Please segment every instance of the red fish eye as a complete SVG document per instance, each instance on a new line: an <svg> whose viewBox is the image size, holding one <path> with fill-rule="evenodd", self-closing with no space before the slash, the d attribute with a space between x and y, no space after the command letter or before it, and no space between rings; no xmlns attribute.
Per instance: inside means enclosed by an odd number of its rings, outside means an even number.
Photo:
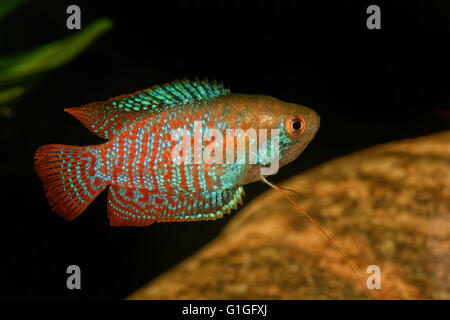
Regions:
<svg viewBox="0 0 450 320"><path fill-rule="evenodd" d="M286 122L286 129L289 135L290 135L295 137L299 135L304 131L306 126L305 122L303 118L298 116L291 116Z"/></svg>

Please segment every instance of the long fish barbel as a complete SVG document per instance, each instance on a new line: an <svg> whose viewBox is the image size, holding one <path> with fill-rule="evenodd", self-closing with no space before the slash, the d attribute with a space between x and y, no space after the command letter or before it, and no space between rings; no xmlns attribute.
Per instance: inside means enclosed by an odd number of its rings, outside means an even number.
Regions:
<svg viewBox="0 0 450 320"><path fill-rule="evenodd" d="M286 199L302 214L322 233L330 244L342 257L348 265L363 291L368 299L372 298L371 297L367 290L364 286L362 281L353 265L351 263L349 259L326 231L321 227L319 223L314 220L310 215L285 193L285 191L289 191L298 194L295 190L284 188L274 183L269 182L264 176L261 176L261 181L265 183L272 188L281 192Z"/></svg>

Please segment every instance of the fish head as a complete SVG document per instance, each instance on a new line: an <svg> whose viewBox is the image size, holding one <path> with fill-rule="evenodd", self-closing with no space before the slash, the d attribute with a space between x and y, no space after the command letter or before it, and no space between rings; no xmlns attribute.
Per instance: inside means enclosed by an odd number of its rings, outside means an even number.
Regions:
<svg viewBox="0 0 450 320"><path fill-rule="evenodd" d="M304 150L316 134L320 125L320 116L311 108L293 103L287 103L272 97L266 97L260 101L259 106L260 114L255 125L260 128L275 129L278 136L278 154L279 168L295 160ZM268 141L267 149L271 148ZM269 140L273 141L272 136ZM268 149L268 153L272 152Z"/></svg>
<svg viewBox="0 0 450 320"><path fill-rule="evenodd" d="M280 167L285 165L294 160L299 156L314 137L320 126L320 116L312 109L308 107L292 103L288 103L281 109L283 110L282 115L279 116L279 143L281 155L280 162Z"/></svg>

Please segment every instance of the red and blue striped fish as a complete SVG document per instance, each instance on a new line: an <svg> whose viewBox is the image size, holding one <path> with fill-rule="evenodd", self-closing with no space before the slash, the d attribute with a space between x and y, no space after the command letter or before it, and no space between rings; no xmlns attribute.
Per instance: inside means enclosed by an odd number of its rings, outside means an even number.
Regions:
<svg viewBox="0 0 450 320"><path fill-rule="evenodd" d="M221 217L242 202L243 186L261 179L261 168L268 166L267 161L257 158L256 163L175 163L170 155L178 141L173 140L173 131L181 127L194 135L194 123L200 121L204 128L215 128L221 131L229 129L255 129L259 136L260 129L277 129L279 142L278 157L280 167L296 159L314 136L319 127L320 119L316 112L307 107L281 101L272 97L261 95L232 94L223 84L215 81L197 81L182 80L116 97L107 100L64 110L79 120L93 133L109 141L102 144L82 147L53 144L40 147L35 153L35 169L44 186L50 206L61 217L71 220L80 215L101 192L109 186L107 205L110 224L114 226L146 226L156 222L213 220Z"/></svg>

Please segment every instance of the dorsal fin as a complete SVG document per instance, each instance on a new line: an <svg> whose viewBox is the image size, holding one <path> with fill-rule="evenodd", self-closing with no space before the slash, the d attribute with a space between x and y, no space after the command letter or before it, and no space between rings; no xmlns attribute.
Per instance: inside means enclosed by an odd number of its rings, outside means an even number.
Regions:
<svg viewBox="0 0 450 320"><path fill-rule="evenodd" d="M102 102L97 102L78 107L65 109L65 111L71 114L81 122L93 133L103 138L108 139L120 132L127 123L144 115L162 112L174 108L182 108L188 104L204 100L208 100L229 94L231 91L220 82L204 80L198 80L192 81L185 79L180 81L176 81L162 85L163 86L156 85L150 88L115 97Z"/></svg>

